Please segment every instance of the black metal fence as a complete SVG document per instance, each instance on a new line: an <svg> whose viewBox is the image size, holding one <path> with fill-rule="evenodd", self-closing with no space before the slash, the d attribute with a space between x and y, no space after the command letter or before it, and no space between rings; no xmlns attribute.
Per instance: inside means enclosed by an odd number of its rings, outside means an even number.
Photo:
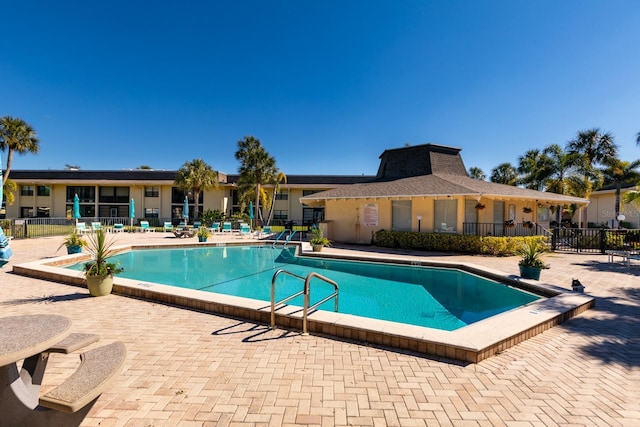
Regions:
<svg viewBox="0 0 640 427"><path fill-rule="evenodd" d="M616 229L588 228L559 228L547 229L533 223L516 223L512 224L498 223L463 223L463 234L472 235L506 237L513 236L529 236L540 235L548 237L551 249L558 252L575 252L598 253L604 254L608 250L640 249L640 230L634 229L626 229L622 230Z"/></svg>

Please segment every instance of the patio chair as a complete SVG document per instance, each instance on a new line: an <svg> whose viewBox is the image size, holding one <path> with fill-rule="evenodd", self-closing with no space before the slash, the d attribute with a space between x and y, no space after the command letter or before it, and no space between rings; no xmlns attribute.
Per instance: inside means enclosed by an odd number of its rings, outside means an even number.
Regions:
<svg viewBox="0 0 640 427"><path fill-rule="evenodd" d="M155 231L155 228L151 228L148 221L140 221L140 224L139 231L144 232L150 232Z"/></svg>
<svg viewBox="0 0 640 427"><path fill-rule="evenodd" d="M113 232L115 233L119 233L124 232L124 225L119 223L115 224L114 224L113 228Z"/></svg>
<svg viewBox="0 0 640 427"><path fill-rule="evenodd" d="M232 231L232 226L231 222L224 222L223 225L222 232L227 232L231 233Z"/></svg>
<svg viewBox="0 0 640 427"><path fill-rule="evenodd" d="M99 222L91 222L91 231L94 232L102 229L102 224Z"/></svg>
<svg viewBox="0 0 640 427"><path fill-rule="evenodd" d="M276 233L273 231L271 226L264 226L262 230L261 230L259 234L259 238L266 238L270 237Z"/></svg>
<svg viewBox="0 0 640 427"><path fill-rule="evenodd" d="M171 222L164 222L163 229L164 232L171 232L175 229L174 228Z"/></svg>
<svg viewBox="0 0 640 427"><path fill-rule="evenodd" d="M212 233L216 233L220 232L220 223L218 222L214 222L210 228L210 230Z"/></svg>
<svg viewBox="0 0 640 427"><path fill-rule="evenodd" d="M80 222L76 224L76 232L81 235L82 235L89 231L86 226L86 223L84 222Z"/></svg>
<svg viewBox="0 0 640 427"><path fill-rule="evenodd" d="M248 224L244 223L242 223L241 222L239 232L240 230L240 236L241 238L250 237L251 235L251 228Z"/></svg>
<svg viewBox="0 0 640 427"><path fill-rule="evenodd" d="M193 226L194 229L199 229L201 226L201 222L199 221L194 221Z"/></svg>

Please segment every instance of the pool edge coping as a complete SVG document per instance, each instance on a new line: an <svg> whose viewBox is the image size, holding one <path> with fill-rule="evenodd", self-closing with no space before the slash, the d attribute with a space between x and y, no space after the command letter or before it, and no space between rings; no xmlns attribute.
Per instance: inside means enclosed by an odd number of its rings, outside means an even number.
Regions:
<svg viewBox="0 0 640 427"><path fill-rule="evenodd" d="M416 255L403 255L390 258L389 254L359 254L313 253L303 244L297 244L299 256L415 265L454 268L492 278L526 290L545 294L546 298L452 331L447 331L324 311L316 311L309 314L307 327L310 332L387 347L471 363L477 363L538 334L579 314L595 305L595 298L588 295L574 292L546 283L534 282L507 275L501 272L471 263L416 260ZM124 278L116 276L114 280L114 294L129 296L269 324L270 314L270 303L251 299L182 288ZM23 263L14 266L13 271L17 274L86 288L86 283L82 272L70 270L59 266L87 259L88 254L75 254ZM164 249L173 247L234 246L266 242L246 242L208 243L129 244L113 248L119 252L135 249ZM302 307L288 305L276 309L276 323L278 327L302 330Z"/></svg>

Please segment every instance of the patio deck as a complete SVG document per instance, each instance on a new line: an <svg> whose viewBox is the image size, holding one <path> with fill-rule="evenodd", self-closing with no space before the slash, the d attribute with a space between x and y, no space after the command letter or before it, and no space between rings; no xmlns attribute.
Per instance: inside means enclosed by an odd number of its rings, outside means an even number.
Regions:
<svg viewBox="0 0 640 427"><path fill-rule="evenodd" d="M422 425L640 425L640 268L608 263L607 255L552 255L547 258L552 268L544 271L542 279L570 290L572 278L579 278L589 294L597 297L596 308L477 364L460 364L319 336L303 336L297 331L271 330L265 325L114 295L92 299L85 289L10 274L12 265L56 255L61 237L12 241L14 257L0 272L0 301L2 316L37 313L62 314L72 319L76 331L99 333L103 339L125 341L128 354L123 373L96 403L83 425L117 426L290 425ZM510 274L517 274L517 259L461 256L454 260L476 263ZM159 243L177 240L169 233L120 233L115 237L123 243L140 242ZM53 356L44 382L50 387L60 382L73 366ZM431 260L451 260L451 256L396 250L395 254ZM368 252L379 248L354 247L326 249L337 252L349 251Z"/></svg>

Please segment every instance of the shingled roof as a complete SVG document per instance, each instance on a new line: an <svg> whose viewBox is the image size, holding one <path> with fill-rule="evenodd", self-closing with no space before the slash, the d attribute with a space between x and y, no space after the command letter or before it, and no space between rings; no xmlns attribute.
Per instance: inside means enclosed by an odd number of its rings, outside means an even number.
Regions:
<svg viewBox="0 0 640 427"><path fill-rule="evenodd" d="M527 189L469 178L459 153L461 149L430 144L408 147L383 152L379 169L376 178L370 182L343 186L300 198L302 204L317 205L328 199L388 198L393 197L407 198L412 197L466 196L476 198L483 197L496 198L503 197L550 202L587 204L588 200L581 198Z"/></svg>

